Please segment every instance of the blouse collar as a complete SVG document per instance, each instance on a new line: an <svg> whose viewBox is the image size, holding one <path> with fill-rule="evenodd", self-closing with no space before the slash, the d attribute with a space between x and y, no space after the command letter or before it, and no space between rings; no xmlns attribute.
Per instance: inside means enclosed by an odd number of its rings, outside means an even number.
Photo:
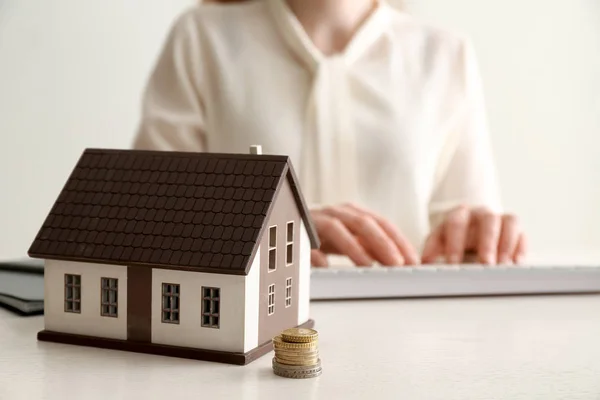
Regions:
<svg viewBox="0 0 600 400"><path fill-rule="evenodd" d="M314 69L322 62L331 56L325 55L316 47L291 9L288 5L286 0L266 0L267 4L279 30L287 44L308 66ZM341 57L346 63L351 63L355 60L372 45L375 40L380 37L387 27L391 18L392 10L385 0L376 0L376 8L362 24L342 53L331 57Z"/></svg>

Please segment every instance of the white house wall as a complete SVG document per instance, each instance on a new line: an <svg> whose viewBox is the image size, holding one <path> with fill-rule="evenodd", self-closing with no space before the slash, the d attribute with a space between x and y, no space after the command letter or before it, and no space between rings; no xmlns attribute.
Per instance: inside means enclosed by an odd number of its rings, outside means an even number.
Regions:
<svg viewBox="0 0 600 400"><path fill-rule="evenodd" d="M311 249L309 235L303 220L302 222L300 232L300 252L299 271L298 294L298 325L302 324L308 321L309 317L310 293Z"/></svg>
<svg viewBox="0 0 600 400"><path fill-rule="evenodd" d="M50 260L46 260L44 277L45 285L45 308L44 312L45 330L117 339L127 339L127 270L124 266ZM118 279L118 317L101 316L101 281L102 277ZM81 313L65 312L65 274L81 275Z"/></svg>
<svg viewBox="0 0 600 400"><path fill-rule="evenodd" d="M258 346L259 326L259 319L260 271L260 247L256 254L252 265L248 275L245 278L245 319L244 342L244 352L250 351Z"/></svg>
<svg viewBox="0 0 600 400"><path fill-rule="evenodd" d="M242 276L159 269L153 269L152 276L152 343L234 352L243 352L245 345L244 322L246 277ZM202 286L220 288L220 328L201 327L202 299ZM180 324L165 323L161 321L162 283L180 284Z"/></svg>

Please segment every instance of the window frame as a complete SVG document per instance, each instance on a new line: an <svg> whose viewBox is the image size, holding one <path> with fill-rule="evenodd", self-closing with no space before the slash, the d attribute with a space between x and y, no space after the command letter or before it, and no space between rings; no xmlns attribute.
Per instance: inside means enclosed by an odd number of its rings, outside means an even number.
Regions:
<svg viewBox="0 0 600 400"><path fill-rule="evenodd" d="M294 261L294 257L293 253L294 249L294 238L295 230L294 232L295 226L294 221L289 221L286 225L286 267L293 265ZM291 226L291 231L289 230Z"/></svg>
<svg viewBox="0 0 600 400"><path fill-rule="evenodd" d="M171 324L179 324L181 319L181 312L180 308L181 304L180 300L181 296L181 289L180 284L171 283L167 282L163 282L161 286L161 322ZM168 299L168 307L165 306L165 299ZM176 301L176 305L173 304L173 299L177 299ZM169 316L169 319L165 318L165 314ZM174 316L176 312L177 317L175 320ZM170 290L166 290L167 287ZM176 291L172 290L176 288Z"/></svg>
<svg viewBox="0 0 600 400"><path fill-rule="evenodd" d="M269 226L268 235L268 243L267 241L268 249L268 266L267 268L269 273L273 272L277 270L277 225ZM271 233L274 232L274 234Z"/></svg>
<svg viewBox="0 0 600 400"><path fill-rule="evenodd" d="M64 312L72 313L77 314L81 314L82 310L81 304L82 292L82 278L81 274L74 274L64 273ZM71 289L71 295L69 298L69 289ZM78 309L75 308L75 304L78 304ZM71 282L69 282L69 278L71 278ZM77 292L77 296L75 295Z"/></svg>
<svg viewBox="0 0 600 400"><path fill-rule="evenodd" d="M215 329L220 329L220 313L221 307L220 303L221 297L221 288L215 287L202 286L201 289L202 300L201 311L201 326L203 327ZM208 312L206 309L206 303L208 300ZM208 318L208 322L205 322L205 318ZM216 318L216 323L213 322ZM216 296L214 295L216 290ZM215 309L215 304L216 306L216 312Z"/></svg>
<svg viewBox="0 0 600 400"><path fill-rule="evenodd" d="M288 308L292 306L292 277L288 277L287 279L286 277L285 297L285 307Z"/></svg>
<svg viewBox="0 0 600 400"><path fill-rule="evenodd" d="M100 313L102 317L107 317L118 318L118 278L101 277L101 283L100 287L101 291L100 296ZM114 292L114 302L111 301L111 293ZM114 286L115 287L111 286L111 282L114 282ZM114 313L111 311L114 306ZM109 310L105 312L105 307Z"/></svg>
<svg viewBox="0 0 600 400"><path fill-rule="evenodd" d="M267 305L268 303L267 314L269 316L274 315L275 311L275 284L272 284L268 286L268 300Z"/></svg>

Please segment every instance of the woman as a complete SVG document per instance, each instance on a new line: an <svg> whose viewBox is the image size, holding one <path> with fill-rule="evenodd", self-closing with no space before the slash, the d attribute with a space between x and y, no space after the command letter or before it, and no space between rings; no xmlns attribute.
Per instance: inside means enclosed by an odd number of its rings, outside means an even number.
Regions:
<svg viewBox="0 0 600 400"><path fill-rule="evenodd" d="M250 144L261 144L266 153L289 154L295 166L322 242L321 250L312 252L313 266L327 266L329 254L343 255L358 265L409 265L433 262L441 258L450 263L461 263L466 252L476 253L479 262L488 264L520 262L525 254L525 238L515 217L501 212L480 79L472 46L463 37L422 23L380 0L256 0L229 4L203 4L182 14L173 26L150 79L144 99L143 116L134 147L144 149L223 152L246 152Z"/></svg>

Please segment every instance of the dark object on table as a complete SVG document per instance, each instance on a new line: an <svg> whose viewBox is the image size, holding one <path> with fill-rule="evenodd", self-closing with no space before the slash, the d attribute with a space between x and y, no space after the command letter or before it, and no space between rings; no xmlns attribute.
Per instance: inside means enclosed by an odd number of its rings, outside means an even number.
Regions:
<svg viewBox="0 0 600 400"><path fill-rule="evenodd" d="M0 306L23 316L43 314L44 308L44 287L43 274L44 272L43 261L30 259L17 260L0 261Z"/></svg>

